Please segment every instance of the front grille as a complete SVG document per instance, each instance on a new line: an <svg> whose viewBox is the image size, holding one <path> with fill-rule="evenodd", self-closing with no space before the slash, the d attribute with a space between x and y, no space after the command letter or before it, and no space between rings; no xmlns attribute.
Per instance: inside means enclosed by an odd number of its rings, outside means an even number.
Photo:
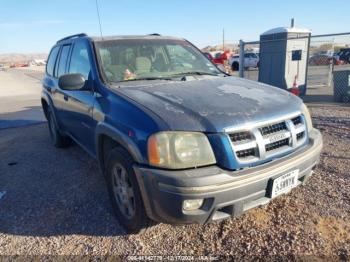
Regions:
<svg viewBox="0 0 350 262"><path fill-rule="evenodd" d="M266 150L266 152L268 152L279 148L285 146L289 145L289 139L285 139L275 142L269 144L265 146Z"/></svg>
<svg viewBox="0 0 350 262"><path fill-rule="evenodd" d="M298 116L294 118L293 117L292 121L295 126L296 126L302 123L301 116Z"/></svg>
<svg viewBox="0 0 350 262"><path fill-rule="evenodd" d="M298 133L297 136L297 140L303 139L305 134L305 132L300 132L302 133Z"/></svg>
<svg viewBox="0 0 350 262"><path fill-rule="evenodd" d="M251 148L252 149L241 150L236 152L238 158L245 158L251 156L255 156L255 149Z"/></svg>
<svg viewBox="0 0 350 262"><path fill-rule="evenodd" d="M285 122L281 122L279 123L267 126L260 128L260 131L263 136L274 133L284 130L287 130L287 127Z"/></svg>
<svg viewBox="0 0 350 262"><path fill-rule="evenodd" d="M245 163L250 164L254 162L271 158L295 149L304 144L307 138L306 127L304 117L301 115L297 115L280 121L268 124L252 126L252 128L228 133L231 142L232 148L239 163Z"/></svg>
<svg viewBox="0 0 350 262"><path fill-rule="evenodd" d="M237 133L229 134L230 138L232 142L237 142L251 139L251 134L248 132L241 132Z"/></svg>

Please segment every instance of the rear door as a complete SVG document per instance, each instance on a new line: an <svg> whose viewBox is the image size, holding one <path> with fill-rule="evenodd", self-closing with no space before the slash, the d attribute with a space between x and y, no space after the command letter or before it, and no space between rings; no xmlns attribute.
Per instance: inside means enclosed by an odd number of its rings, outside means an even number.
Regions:
<svg viewBox="0 0 350 262"><path fill-rule="evenodd" d="M66 105L67 97L64 90L60 89L58 85L58 81L59 77L65 74L66 74L67 70L68 60L70 53L71 48L71 44L66 44L61 47L59 58L56 63L54 74L55 77L57 82L57 87L54 91L52 97L53 97L55 106L57 111L57 115L60 123L60 128L64 130L66 133L67 129L67 116L68 118Z"/></svg>
<svg viewBox="0 0 350 262"><path fill-rule="evenodd" d="M58 45L52 48L47 61L46 70L45 76L43 80L43 87L45 91L49 94L49 96L52 100L51 102L53 102L53 96L56 91L58 85L58 81L54 74L55 72L55 67L57 62L61 47Z"/></svg>
<svg viewBox="0 0 350 262"><path fill-rule="evenodd" d="M251 54L249 53L245 53L244 56L244 66L245 68L250 67L251 67Z"/></svg>

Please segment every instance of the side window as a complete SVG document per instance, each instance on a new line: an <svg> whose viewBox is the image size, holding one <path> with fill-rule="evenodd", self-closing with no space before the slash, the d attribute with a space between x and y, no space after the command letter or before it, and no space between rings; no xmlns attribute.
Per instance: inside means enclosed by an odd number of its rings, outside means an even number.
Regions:
<svg viewBox="0 0 350 262"><path fill-rule="evenodd" d="M89 75L91 70L90 62L89 58L88 49L85 43L80 41L78 41L74 46L73 48L70 65L69 69L69 73L79 73L83 75L86 80L89 79Z"/></svg>
<svg viewBox="0 0 350 262"><path fill-rule="evenodd" d="M59 50L59 46L55 46L51 51L48 60L46 68L46 71L48 75L53 76L54 74L54 68L56 60Z"/></svg>
<svg viewBox="0 0 350 262"><path fill-rule="evenodd" d="M61 52L59 62L58 64L57 77L59 77L65 74L66 70L67 60L69 55L70 45L64 45Z"/></svg>

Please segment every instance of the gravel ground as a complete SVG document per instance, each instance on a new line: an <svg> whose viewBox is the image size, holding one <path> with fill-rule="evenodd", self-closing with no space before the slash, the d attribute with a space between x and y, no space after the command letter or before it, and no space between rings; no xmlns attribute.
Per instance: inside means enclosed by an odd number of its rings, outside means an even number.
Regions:
<svg viewBox="0 0 350 262"><path fill-rule="evenodd" d="M250 259L258 257L268 260L280 258L302 260L349 260L350 250L350 107L310 105L314 121L314 125L322 131L324 138L324 147L320 164L306 185L295 189L289 194L275 199L266 207L252 210L240 217L202 226L197 225L177 226L159 224L143 235L126 235L113 215L106 190L105 183L98 171L96 163L86 154L76 146L63 150L56 149L50 144L46 125L42 125L0 130L0 255L205 255L225 258L230 255L238 259Z"/></svg>

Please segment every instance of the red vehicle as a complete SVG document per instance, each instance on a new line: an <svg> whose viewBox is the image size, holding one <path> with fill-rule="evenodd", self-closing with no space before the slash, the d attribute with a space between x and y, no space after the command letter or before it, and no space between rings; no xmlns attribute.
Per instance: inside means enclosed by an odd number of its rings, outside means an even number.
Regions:
<svg viewBox="0 0 350 262"><path fill-rule="evenodd" d="M19 63L14 65L16 66L14 67L28 67L28 64L26 63Z"/></svg>
<svg viewBox="0 0 350 262"><path fill-rule="evenodd" d="M222 66L225 62L230 57L230 53L229 51L225 51L222 53L218 52L215 56L214 58L210 53L206 52L204 54L215 64L222 64Z"/></svg>
<svg viewBox="0 0 350 262"><path fill-rule="evenodd" d="M330 65L333 62L334 65L340 65L344 64L344 61L339 59L339 57L326 55L324 54L316 54L318 55L314 55L309 58L309 65L314 66L326 65Z"/></svg>
<svg viewBox="0 0 350 262"><path fill-rule="evenodd" d="M204 52L203 54L211 61L213 62L214 58L209 52Z"/></svg>

